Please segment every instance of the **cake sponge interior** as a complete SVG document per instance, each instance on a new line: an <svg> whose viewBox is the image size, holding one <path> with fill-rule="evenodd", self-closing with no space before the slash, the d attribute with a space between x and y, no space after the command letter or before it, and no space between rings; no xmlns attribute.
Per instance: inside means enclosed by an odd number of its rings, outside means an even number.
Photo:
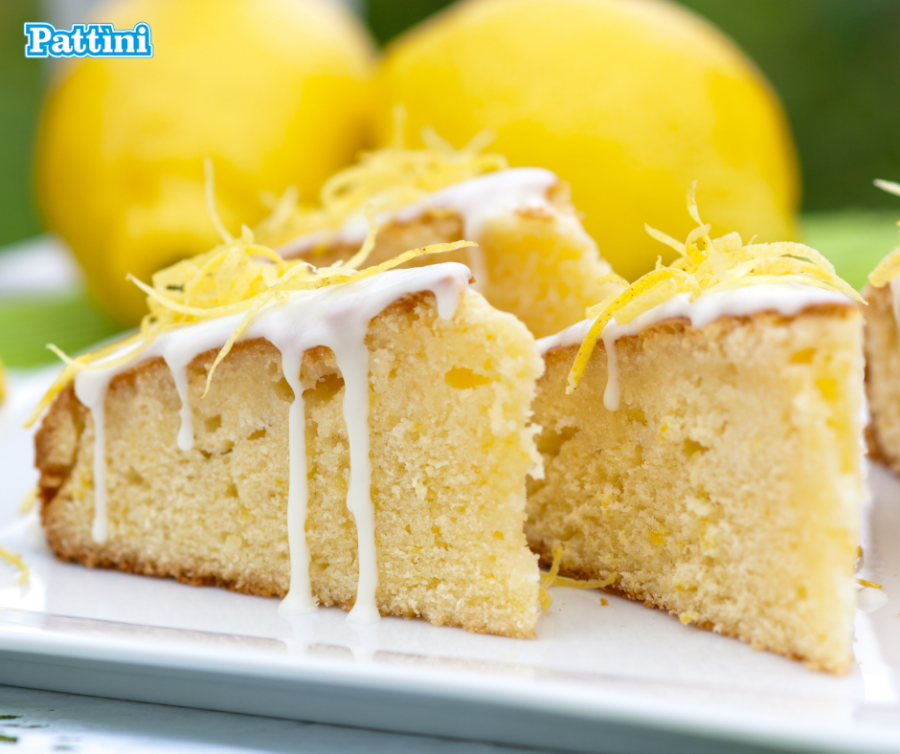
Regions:
<svg viewBox="0 0 900 754"><path fill-rule="evenodd" d="M547 354L547 372L540 381L534 420L543 426L538 446L545 460L545 478L530 482L527 533L531 546L548 565L556 549L561 552L561 573L578 578L616 578L612 587L627 596L678 614L683 621L738 637L757 647L801 659L812 667L843 673L849 666L856 592L854 572L863 487L859 438L863 372L860 316L854 305L816 307L791 318L764 312L748 317L725 317L697 330L685 320L670 320L616 341L621 399L619 411L606 410L602 399L607 382L607 357L600 340L577 389L568 396L565 389L577 346L556 348Z"/></svg>

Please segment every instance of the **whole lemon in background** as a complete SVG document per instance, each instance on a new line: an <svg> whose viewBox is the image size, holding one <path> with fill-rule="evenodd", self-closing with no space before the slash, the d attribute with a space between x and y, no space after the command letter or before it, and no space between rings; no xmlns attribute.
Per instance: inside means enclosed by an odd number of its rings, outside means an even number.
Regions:
<svg viewBox="0 0 900 754"><path fill-rule="evenodd" d="M433 126L439 134L459 147L487 127L497 136L488 148L506 155L513 166L546 166L572 185L574 203L585 215L585 225L617 272L632 280L653 267L658 255L671 260L671 252L645 234L645 222L681 240L693 226L685 209L685 195L693 180L699 180L697 195L701 216L718 234L738 230L746 239L755 234L762 240L791 240L798 197L798 164L784 113L771 88L747 58L716 28L677 5L655 0L472 0L456 5L397 39L389 48L378 78L378 139L383 144L391 139L393 107L399 103L406 108L405 134L408 144L417 144L422 126Z"/></svg>
<svg viewBox="0 0 900 754"><path fill-rule="evenodd" d="M145 281L157 270L182 258L209 250L218 240L204 200L203 158L208 155L214 163L217 207L225 225L237 234L241 223L256 224L267 211L260 201L261 191L280 192L290 185L298 187L301 199L313 200L326 177L349 162L365 141L370 115L369 83L374 49L362 25L334 0L122 0L101 6L94 18L126 29L143 20L152 28L153 59L74 59L63 64L44 104L38 140L36 174L39 203L50 229L59 233L71 246L85 270L89 287L98 301L125 322L134 322L145 312L144 295L124 278L129 271Z"/></svg>

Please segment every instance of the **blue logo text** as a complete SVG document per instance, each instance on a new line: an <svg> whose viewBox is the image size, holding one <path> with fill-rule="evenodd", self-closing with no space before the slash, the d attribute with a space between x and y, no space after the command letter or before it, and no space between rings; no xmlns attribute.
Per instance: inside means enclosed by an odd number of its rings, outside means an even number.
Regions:
<svg viewBox="0 0 900 754"><path fill-rule="evenodd" d="M115 58L153 58L153 47L151 37L151 30L148 24L143 22L135 24L133 29L118 30L108 23L73 24L71 30L57 29L49 23L29 22L24 24L24 33L28 40L25 46L25 58L57 58L80 57Z"/></svg>

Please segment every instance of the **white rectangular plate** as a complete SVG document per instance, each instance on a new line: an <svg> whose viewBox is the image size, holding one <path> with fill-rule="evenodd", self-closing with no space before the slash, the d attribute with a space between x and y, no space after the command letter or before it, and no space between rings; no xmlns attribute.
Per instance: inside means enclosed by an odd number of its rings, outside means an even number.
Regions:
<svg viewBox="0 0 900 754"><path fill-rule="evenodd" d="M757 747L836 752L900 752L900 698L897 693L900 647L900 483L881 468L872 469L863 576L883 584L888 604L872 612L857 611L854 670L842 679L812 672L799 664L679 622L671 616L613 596L602 606L600 592L559 588L552 590L553 606L541 617L538 640L526 641L475 635L414 620L385 619L375 627L353 628L338 609L323 609L307 617L287 619L276 613L277 601L57 562L46 547L35 511L21 517L17 508L36 481L31 436L21 425L52 376L46 372L13 379L9 399L0 414L0 545L22 554L32 569L29 586L18 587L14 570L0 565L0 683L53 690L364 727L575 750L697 752L707 750L751 751Z"/></svg>

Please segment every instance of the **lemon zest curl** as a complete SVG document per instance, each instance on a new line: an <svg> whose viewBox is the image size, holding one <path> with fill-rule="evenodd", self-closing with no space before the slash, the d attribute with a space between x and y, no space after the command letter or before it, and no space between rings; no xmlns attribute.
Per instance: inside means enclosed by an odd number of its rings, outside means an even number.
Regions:
<svg viewBox="0 0 900 754"><path fill-rule="evenodd" d="M369 232L359 251L349 260L336 262L328 267L317 267L305 261L284 259L275 250L256 242L254 233L245 226L239 238L232 237L220 222L210 200L210 213L222 236L222 243L208 252L179 262L154 274L151 286L129 275L128 279L147 294L148 313L142 320L140 332L99 350L72 358L53 345L47 346L63 360L65 367L35 409L26 426L31 426L79 371L94 369L110 369L132 361L162 333L183 326L242 312L244 316L217 356L207 375L205 397L217 367L256 316L269 305L284 302L290 293L357 281L396 267L414 258L477 245L467 241L431 245L407 251L394 258L370 267L363 267L375 244L377 229L371 209L366 210L370 223ZM211 172L208 168L207 184L211 183Z"/></svg>
<svg viewBox="0 0 900 754"><path fill-rule="evenodd" d="M663 266L658 259L656 269L646 274L620 292L588 310L588 317L594 320L580 347L568 377L567 394L577 387L597 342L606 326L614 320L617 325L627 324L640 315L679 294L687 294L692 302L700 296L750 285L796 283L842 293L859 302L865 303L857 292L837 275L832 264L819 252L803 244L788 242L744 245L740 235L735 232L713 239L709 235L711 226L702 222L695 197L696 180L687 193L687 206L690 216L697 224L683 243L650 226L644 226L651 237L675 250L680 255L670 266Z"/></svg>
<svg viewBox="0 0 900 754"><path fill-rule="evenodd" d="M424 149L412 149L405 146L402 134L403 114L395 114L395 138L391 145L380 150L362 153L357 163L337 173L327 180L321 189L318 204L299 204L296 190L289 190L275 202L271 213L255 230L256 236L268 246L277 247L299 238L323 231L335 232L350 218L368 208L376 214L389 214L416 202L438 190L462 181L507 168L509 164L503 155L483 151L494 136L490 131L483 131L460 149L456 149L428 126L421 131ZM324 244L311 249L311 253L327 250Z"/></svg>
<svg viewBox="0 0 900 754"><path fill-rule="evenodd" d="M539 600L542 611L546 611L552 604L552 598L547 590L552 586L561 586L584 589L604 589L613 584L618 577L617 573L612 573L607 579L597 580L579 580L558 575L560 567L561 558L563 553L559 546L553 548L553 559L550 570L543 574L539 586Z"/></svg>

